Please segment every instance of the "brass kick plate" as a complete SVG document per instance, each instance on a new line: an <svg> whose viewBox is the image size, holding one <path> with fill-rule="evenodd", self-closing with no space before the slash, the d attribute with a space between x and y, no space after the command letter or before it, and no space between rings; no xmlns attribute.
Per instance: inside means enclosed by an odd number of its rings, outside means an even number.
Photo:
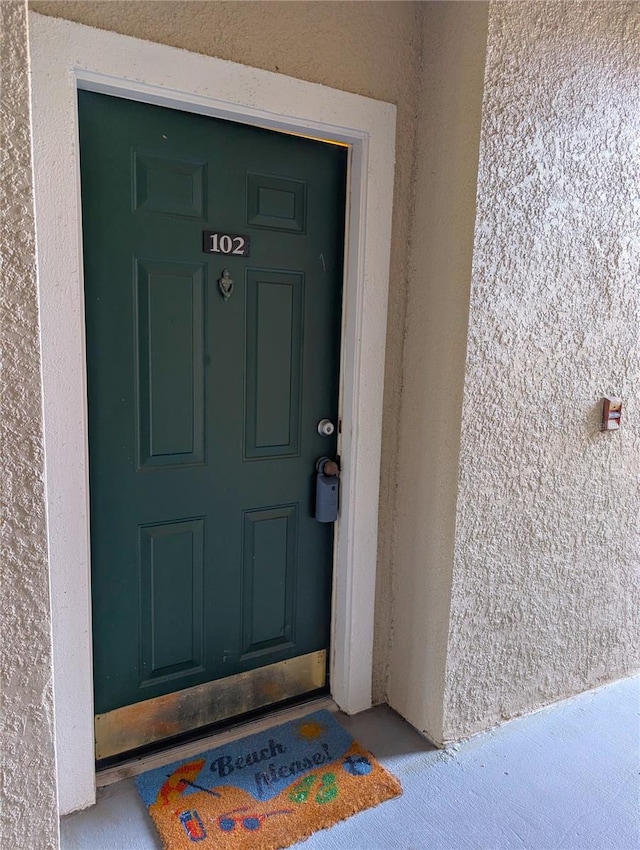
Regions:
<svg viewBox="0 0 640 850"><path fill-rule="evenodd" d="M326 683L326 649L256 669L113 710L95 717L96 760L100 760L168 738L324 687Z"/></svg>

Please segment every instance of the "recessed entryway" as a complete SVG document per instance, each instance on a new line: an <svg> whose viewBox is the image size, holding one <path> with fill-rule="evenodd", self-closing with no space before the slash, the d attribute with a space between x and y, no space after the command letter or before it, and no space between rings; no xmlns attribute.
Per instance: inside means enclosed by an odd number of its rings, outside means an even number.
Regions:
<svg viewBox="0 0 640 850"><path fill-rule="evenodd" d="M381 426L394 159L395 106L216 59L34 14L30 16L36 220L41 319L46 463L54 655L54 677L59 794L62 814L92 804L95 794L90 578L88 447L77 103L78 88L181 110L346 144L349 148L340 388L342 501L335 539L329 669L332 697L347 713L357 712L371 705L371 689Z"/></svg>

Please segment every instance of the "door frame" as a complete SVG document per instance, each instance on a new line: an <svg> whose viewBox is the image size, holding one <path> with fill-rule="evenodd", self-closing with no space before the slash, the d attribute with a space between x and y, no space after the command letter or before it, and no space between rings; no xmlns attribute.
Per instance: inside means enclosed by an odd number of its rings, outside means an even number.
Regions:
<svg viewBox="0 0 640 850"><path fill-rule="evenodd" d="M340 389L342 481L341 511L335 538L330 670L331 695L339 707L351 715L372 706L371 696L383 388L395 152L395 105L258 69L29 12L35 211L42 367L46 489L52 622L55 724L60 814L64 814L95 803L89 519L88 447L77 92L80 88L312 137L349 144L348 187Z"/></svg>

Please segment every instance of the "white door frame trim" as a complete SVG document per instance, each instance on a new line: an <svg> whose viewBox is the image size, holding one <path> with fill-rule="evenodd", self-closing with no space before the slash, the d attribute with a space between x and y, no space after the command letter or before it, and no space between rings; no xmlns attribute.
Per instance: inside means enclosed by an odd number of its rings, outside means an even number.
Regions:
<svg viewBox="0 0 640 850"><path fill-rule="evenodd" d="M52 614L56 743L61 815L91 805L95 800L89 541L88 455L80 194L76 92L79 87L217 117L344 142L351 146L341 385L342 507L337 529L332 630L331 689L334 701L349 714L371 706L371 690L382 408L395 143L395 106L289 77L57 19L29 13L30 34L34 175L43 388L46 482Z"/></svg>

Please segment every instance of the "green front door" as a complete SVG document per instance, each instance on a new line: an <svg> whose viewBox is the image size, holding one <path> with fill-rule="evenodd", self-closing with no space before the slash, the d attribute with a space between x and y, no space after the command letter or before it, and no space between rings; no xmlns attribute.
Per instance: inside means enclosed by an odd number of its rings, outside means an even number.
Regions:
<svg viewBox="0 0 640 850"><path fill-rule="evenodd" d="M325 686L330 619L333 525L314 519L315 465L319 456L336 456L336 435L320 436L317 423L326 418L337 424L346 158L346 148L89 92L79 92L88 380L94 668L97 756L101 758Z"/></svg>

